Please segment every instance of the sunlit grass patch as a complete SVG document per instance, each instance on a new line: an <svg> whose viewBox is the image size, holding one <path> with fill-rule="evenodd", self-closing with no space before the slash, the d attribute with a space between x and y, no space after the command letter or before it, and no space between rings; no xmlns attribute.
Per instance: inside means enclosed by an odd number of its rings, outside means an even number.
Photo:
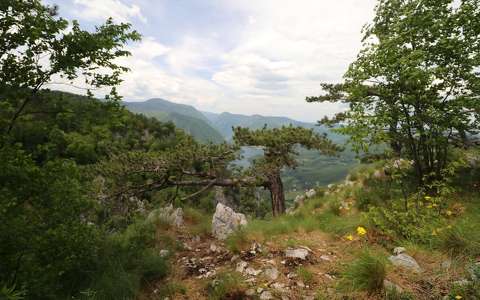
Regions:
<svg viewBox="0 0 480 300"><path fill-rule="evenodd" d="M379 253L374 253L369 250L366 250L361 253L359 257L349 264L342 274L342 280L340 285L343 290L352 291L365 291L372 293L380 291L383 287L383 283L386 277L386 259Z"/></svg>
<svg viewBox="0 0 480 300"><path fill-rule="evenodd" d="M210 300L233 299L245 299L246 296L245 293L246 286L242 277L238 273L234 272L226 272L218 275L216 279L208 283L207 288L208 295Z"/></svg>

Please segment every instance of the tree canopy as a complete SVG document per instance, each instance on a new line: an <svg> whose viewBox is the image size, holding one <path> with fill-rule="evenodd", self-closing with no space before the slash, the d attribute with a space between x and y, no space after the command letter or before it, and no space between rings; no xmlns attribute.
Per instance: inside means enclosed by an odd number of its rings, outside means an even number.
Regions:
<svg viewBox="0 0 480 300"><path fill-rule="evenodd" d="M306 99L310 102L341 102L348 105L348 109L331 119L324 119L323 123L339 123L344 126L339 131L350 135L357 149L368 150L368 144L388 144L395 155L408 157L413 160L417 178L419 183L441 178L448 160L449 147L468 145L469 141L477 135L479 130L478 118L480 110L479 102L480 82L479 70L480 62L480 27L478 23L480 16L478 1L474 0L459 1L445 0L439 1L417 0L410 1L382 0L377 4L375 19L364 29L363 48L344 76L344 82L340 84L321 84L326 94Z"/></svg>

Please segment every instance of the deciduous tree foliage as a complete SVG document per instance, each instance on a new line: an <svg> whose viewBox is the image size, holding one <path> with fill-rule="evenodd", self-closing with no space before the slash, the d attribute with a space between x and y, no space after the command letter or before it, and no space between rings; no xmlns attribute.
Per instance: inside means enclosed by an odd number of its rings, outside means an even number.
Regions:
<svg viewBox="0 0 480 300"><path fill-rule="evenodd" d="M480 105L479 99L480 85L480 6L478 0L380 0L376 8L376 15L372 23L364 28L363 48L344 76L344 82L340 84L321 84L326 94L316 97L307 97L308 102L340 102L348 105L348 109L331 119L323 119L324 123L339 123L344 125L339 131L350 135L357 149L368 150L368 144L388 144L395 155L413 159L417 179L419 184L442 178L448 160L449 148L456 146L468 146L470 139L478 134Z"/></svg>
<svg viewBox="0 0 480 300"><path fill-rule="evenodd" d="M45 85L53 81L65 84L80 84L84 88L114 87L120 83L120 74L128 69L116 63L114 59L131 55L123 47L127 42L140 40L140 35L135 31L131 30L131 24L115 24L112 19L108 19L105 24L97 27L94 32L84 31L76 20L70 23L66 20L57 16L57 7L44 5L38 0L6 0L0 2L0 70L1 112L3 121L0 126L6 132L10 132L18 119L27 114L32 113L27 110L30 103L42 101L38 93ZM118 98L116 91L112 88L111 97Z"/></svg>

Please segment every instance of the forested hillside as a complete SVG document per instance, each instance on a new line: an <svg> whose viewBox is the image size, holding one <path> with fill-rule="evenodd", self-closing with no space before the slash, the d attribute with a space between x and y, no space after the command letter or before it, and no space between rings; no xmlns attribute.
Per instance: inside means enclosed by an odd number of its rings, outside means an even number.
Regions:
<svg viewBox="0 0 480 300"><path fill-rule="evenodd" d="M220 143L224 141L224 138L202 113L191 106L174 103L161 99L151 99L144 102L124 102L124 105L131 111L143 114L150 117L154 117L161 121L172 121L177 127L182 128L186 133L190 134L202 142L207 142Z"/></svg>

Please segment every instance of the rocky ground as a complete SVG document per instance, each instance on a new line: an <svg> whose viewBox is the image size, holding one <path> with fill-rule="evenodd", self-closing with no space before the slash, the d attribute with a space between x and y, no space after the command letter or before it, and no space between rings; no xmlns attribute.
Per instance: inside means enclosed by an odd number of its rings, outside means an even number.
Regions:
<svg viewBox="0 0 480 300"><path fill-rule="evenodd" d="M242 245L233 249L225 240L233 231L246 223L244 216L219 203L212 219L212 234L197 235L192 233L187 222L183 222L181 212L167 208L172 217L168 217L174 225L169 230L170 236L176 240L178 250L172 253L165 249L159 250L162 255L169 256L173 264L171 274L167 280L150 285L140 299L209 299L208 288L217 285L221 274L234 273L238 275L239 284L243 287L240 294L227 295L226 299L385 299L385 293L371 294L358 292L352 297L339 296L338 290L341 272L367 246L383 254L390 262L386 278L383 283L386 290L407 291L416 299L439 299L437 295L444 295L443 299L451 299L446 297L452 284L461 284L469 281L474 274L465 271L465 266L449 259L445 254L427 251L410 246L389 249L376 244L374 237L362 232L354 237L350 236L340 236L318 230L307 231L299 230L265 239L249 239ZM168 297L160 296L161 287L169 284L181 285L183 290L171 292ZM345 202L344 206L352 206Z"/></svg>

